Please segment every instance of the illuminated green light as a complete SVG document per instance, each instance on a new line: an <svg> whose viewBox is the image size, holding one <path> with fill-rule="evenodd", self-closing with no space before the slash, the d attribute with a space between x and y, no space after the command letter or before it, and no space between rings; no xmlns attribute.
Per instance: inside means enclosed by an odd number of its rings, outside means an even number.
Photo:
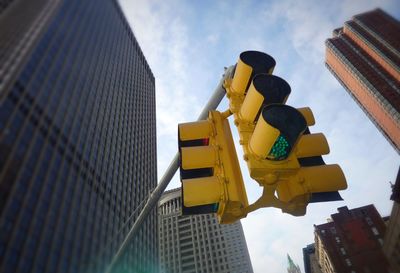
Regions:
<svg viewBox="0 0 400 273"><path fill-rule="evenodd" d="M268 156L269 159L276 160L282 160L287 158L289 154L290 150L290 146L286 138L281 135L280 135L275 142Z"/></svg>

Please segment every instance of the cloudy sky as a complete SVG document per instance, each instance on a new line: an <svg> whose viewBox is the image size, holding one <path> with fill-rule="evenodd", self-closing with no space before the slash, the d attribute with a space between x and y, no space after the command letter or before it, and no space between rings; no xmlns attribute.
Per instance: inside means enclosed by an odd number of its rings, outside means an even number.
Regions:
<svg viewBox="0 0 400 273"><path fill-rule="evenodd" d="M158 177L161 177L177 149L177 124L195 120L219 81L224 67L235 64L241 51L256 50L265 52L274 57L277 63L274 74L286 79L293 89L287 104L297 107L309 106L313 110L317 124L309 129L313 132L323 132L327 137L331 150L330 154L324 157L326 162L340 164L346 176L349 188L341 193L345 201L313 204L308 206L307 216L295 217L281 213L280 209L266 208L254 212L242 221L253 266L255 272L286 272L288 252L303 269L302 248L313 241L313 224L322 224L339 206L357 207L373 203L383 216L389 215L391 208L389 181L394 181L399 165L399 156L357 105L324 66L325 39L329 38L333 29L340 26L354 15L378 7L382 8L398 19L400 18L400 9L397 1L351 0L343 1L185 1L119 0L123 9L156 78L158 156ZM242 172L245 180L249 201L256 201L262 190L248 175L247 167L242 164ZM177 174L167 188L174 188L180 185ZM226 97L218 110L227 110ZM241 147L237 147L238 157L242 158Z"/></svg>

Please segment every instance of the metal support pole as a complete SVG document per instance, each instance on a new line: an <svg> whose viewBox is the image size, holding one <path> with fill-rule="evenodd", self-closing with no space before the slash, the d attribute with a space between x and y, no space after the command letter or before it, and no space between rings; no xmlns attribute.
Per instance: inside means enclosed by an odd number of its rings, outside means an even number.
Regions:
<svg viewBox="0 0 400 273"><path fill-rule="evenodd" d="M144 221L147 217L151 211L158 202L162 194L163 193L179 167L179 152L177 152L173 158L169 166L162 177L157 186L151 194L141 212L117 252L114 256L110 264L106 270L106 273L111 273L113 267L127 247L132 240ZM225 69L225 72L214 92L200 114L197 120L203 120L207 118L209 110L215 110L225 95L225 90L223 86L225 79L232 77L234 66L229 66L231 67Z"/></svg>

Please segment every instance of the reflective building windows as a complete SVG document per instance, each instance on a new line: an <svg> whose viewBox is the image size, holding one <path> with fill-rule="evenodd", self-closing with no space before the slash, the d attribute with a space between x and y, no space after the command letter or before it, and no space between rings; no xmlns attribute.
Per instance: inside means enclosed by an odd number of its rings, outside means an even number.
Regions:
<svg viewBox="0 0 400 273"><path fill-rule="evenodd" d="M157 183L156 165L155 90L154 77L116 1L112 0L71 1L59 1L38 33L28 52L19 59L18 68L9 82L0 89L0 272L102 272L138 215L127 221L133 211L140 205ZM127 269L137 272L157 270L157 240L156 215L154 211L146 221L132 246L117 266L116 271ZM52 1L40 0L43 7Z"/></svg>

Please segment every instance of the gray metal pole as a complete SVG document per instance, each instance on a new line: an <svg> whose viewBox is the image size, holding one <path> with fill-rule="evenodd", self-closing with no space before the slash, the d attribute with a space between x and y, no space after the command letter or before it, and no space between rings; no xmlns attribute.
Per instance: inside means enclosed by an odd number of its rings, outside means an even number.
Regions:
<svg viewBox="0 0 400 273"><path fill-rule="evenodd" d="M134 237L137 232L146 218L157 203L163 193L179 167L179 152L177 152L163 176L159 182L157 186L151 194L141 212L117 252L114 256L111 262L106 271L106 273L111 273L113 267ZM223 87L224 80L232 76L234 67L230 66L231 67L225 69L225 72L214 92L200 114L197 120L203 120L207 118L209 110L215 110L225 95L225 90Z"/></svg>

